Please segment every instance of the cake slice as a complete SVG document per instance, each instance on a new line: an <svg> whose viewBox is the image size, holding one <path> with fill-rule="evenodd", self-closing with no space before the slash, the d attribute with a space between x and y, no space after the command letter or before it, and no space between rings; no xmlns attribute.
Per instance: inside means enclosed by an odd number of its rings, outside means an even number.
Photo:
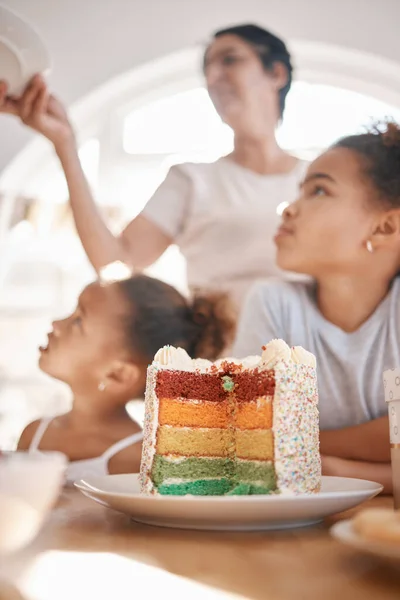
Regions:
<svg viewBox="0 0 400 600"><path fill-rule="evenodd" d="M321 479L319 439L318 401L315 356L300 347L291 349L281 340L273 340L263 350L262 356L248 357L242 360L224 358L214 363L201 359L192 360L181 348L165 347L158 352L148 370L145 404L145 419L141 469L141 489L144 494L181 495L270 494L275 493L311 493L319 491Z"/></svg>

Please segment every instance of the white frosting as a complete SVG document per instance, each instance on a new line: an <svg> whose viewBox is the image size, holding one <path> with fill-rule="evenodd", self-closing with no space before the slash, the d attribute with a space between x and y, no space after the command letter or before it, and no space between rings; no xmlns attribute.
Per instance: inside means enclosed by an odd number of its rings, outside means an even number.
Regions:
<svg viewBox="0 0 400 600"><path fill-rule="evenodd" d="M206 359L197 358L199 359L193 359L192 363L195 370L206 371L210 369L213 363Z"/></svg>
<svg viewBox="0 0 400 600"><path fill-rule="evenodd" d="M316 368L316 359L314 355L300 346L294 346L291 351L291 358L293 362L297 364L301 364L315 368Z"/></svg>
<svg viewBox="0 0 400 600"><path fill-rule="evenodd" d="M175 370L188 371L193 371L194 369L193 361L185 350L181 348L176 348L172 346L165 346L156 353L154 358L154 362L158 362L160 366L167 367Z"/></svg>
<svg viewBox="0 0 400 600"><path fill-rule="evenodd" d="M191 458L187 456L173 455L167 455L163 457L165 461L175 464L178 464L183 462L189 458ZM217 456L215 457L202 457L202 459L210 462L218 460L221 460L221 457Z"/></svg>
<svg viewBox="0 0 400 600"><path fill-rule="evenodd" d="M192 372L197 371L204 373L209 373L212 367L218 369L223 369L224 363L232 363L242 367L244 369L252 369L256 368L265 369L272 369L282 362L288 364L292 363L305 365L316 369L316 360L313 354L299 346L297 346L291 349L283 340L275 339L268 343L263 351L262 356L248 356L242 359L233 358L233 357L222 358L213 363L209 360L198 358L193 360L184 349L171 346L165 346L158 351L154 358L154 363L160 368Z"/></svg>
<svg viewBox="0 0 400 600"><path fill-rule="evenodd" d="M194 478L186 478L170 477L172 478L167 478L163 481L163 485L178 485L188 483L192 483L190 482L196 481L197 478L193 479ZM202 482L203 481L210 481L221 478L219 477L201 477Z"/></svg>
<svg viewBox="0 0 400 600"><path fill-rule="evenodd" d="M261 360L261 356L246 356L241 362L243 366L244 369L252 369L256 368L259 364Z"/></svg>
<svg viewBox="0 0 400 600"><path fill-rule="evenodd" d="M279 492L285 494L313 493L319 490L321 483L321 465L319 449L319 431L318 398L316 371L303 364L299 364L292 361L288 363L281 363L275 370L275 391L273 403L274 463Z"/></svg>
<svg viewBox="0 0 400 600"><path fill-rule="evenodd" d="M283 340L279 339L275 339L268 343L263 351L261 358L261 365L266 369L275 367L275 365L281 362L289 362L291 359L291 351L289 346Z"/></svg>
<svg viewBox="0 0 400 600"><path fill-rule="evenodd" d="M150 365L147 372L147 379L145 397L145 417L143 431L143 439L142 456L140 470L140 478L141 490L145 495L154 493L154 487L150 475L156 448L157 429L158 425L159 404L157 396L155 392L157 369Z"/></svg>

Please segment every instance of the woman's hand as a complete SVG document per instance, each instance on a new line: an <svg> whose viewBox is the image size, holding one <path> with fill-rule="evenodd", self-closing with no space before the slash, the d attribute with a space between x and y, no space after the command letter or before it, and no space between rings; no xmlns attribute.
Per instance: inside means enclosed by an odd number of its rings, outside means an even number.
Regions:
<svg viewBox="0 0 400 600"><path fill-rule="evenodd" d="M20 98L7 96L7 85L4 81L0 81L0 112L14 115L20 118L23 123L45 136L50 141L54 144L56 150L64 144L74 140L74 133L66 111L61 102L51 95L44 80L40 75L35 75Z"/></svg>

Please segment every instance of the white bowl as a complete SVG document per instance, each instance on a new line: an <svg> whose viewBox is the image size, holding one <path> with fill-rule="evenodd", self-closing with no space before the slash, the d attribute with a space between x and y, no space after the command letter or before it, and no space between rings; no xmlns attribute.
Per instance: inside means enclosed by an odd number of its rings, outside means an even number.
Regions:
<svg viewBox="0 0 400 600"><path fill-rule="evenodd" d="M8 452L0 454L0 554L4 554L18 550L30 542L38 532L47 514L57 499L60 489L63 484L67 460L63 454L55 452L40 452L32 453L19 451L17 452Z"/></svg>
<svg viewBox="0 0 400 600"><path fill-rule="evenodd" d="M0 78L7 81L9 94L20 95L31 78L37 73L47 73L51 67L51 59L48 51L41 37L32 26L19 16L4 6L0 6Z"/></svg>

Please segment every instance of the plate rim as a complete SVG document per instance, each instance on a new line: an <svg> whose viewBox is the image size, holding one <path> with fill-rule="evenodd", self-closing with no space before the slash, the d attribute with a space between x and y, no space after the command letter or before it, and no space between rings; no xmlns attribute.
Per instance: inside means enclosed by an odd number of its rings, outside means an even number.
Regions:
<svg viewBox="0 0 400 600"><path fill-rule="evenodd" d="M358 550L378 557L398 561L400 564L400 543L397 548L387 543L380 541L375 541L364 538L361 535L354 531L352 524L353 523L352 519L345 519L334 524L330 529L331 536L339 542Z"/></svg>
<svg viewBox="0 0 400 600"><path fill-rule="evenodd" d="M300 500L308 500L316 498L320 499L341 498L363 496L368 493L370 498L376 497L383 490L383 486L376 482L362 479L331 476L323 476L324 479L334 480L335 479L346 479L375 485L376 489L364 489L340 491L321 492L314 494L267 495L269 494L232 496L195 496L191 495L183 496L165 495L167 496L157 495L143 495L139 493L133 493L117 492L102 490L91 485L83 479L78 480L74 482L74 486L83 493L86 491L103 496L107 496L111 495L120 498L128 498L140 501L161 502L171 501L172 502L192 501L207 502L246 502L250 503L259 502L270 502L276 500L287 502L297 502ZM129 474L123 474L100 476L101 477L119 477L122 475L139 477L139 473L133 473Z"/></svg>

